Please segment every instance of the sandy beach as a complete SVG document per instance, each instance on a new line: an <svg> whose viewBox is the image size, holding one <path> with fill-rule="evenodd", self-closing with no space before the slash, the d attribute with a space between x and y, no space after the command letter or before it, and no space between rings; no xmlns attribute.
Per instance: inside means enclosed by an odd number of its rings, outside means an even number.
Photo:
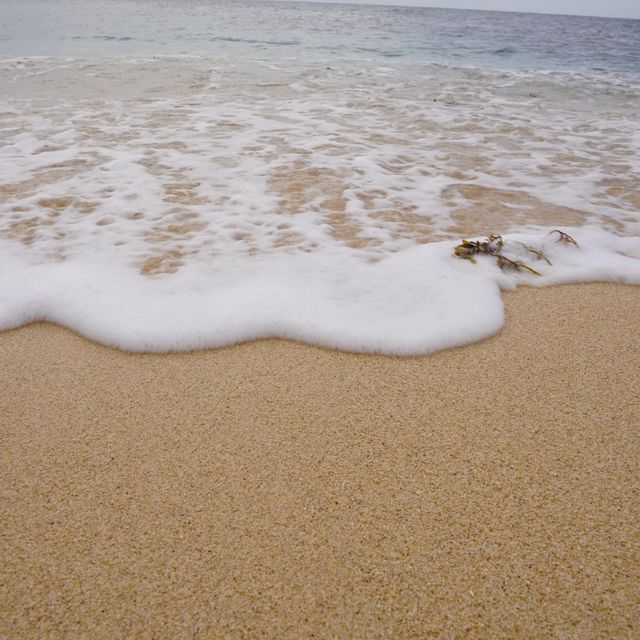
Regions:
<svg viewBox="0 0 640 640"><path fill-rule="evenodd" d="M637 638L640 633L640 340L640 288L595 284L506 293L507 325L498 337L420 359L356 355L274 340L191 354L130 355L94 344L62 328L40 323L0 334L0 473L1 477L0 638L152 638L185 637L362 638Z"/></svg>

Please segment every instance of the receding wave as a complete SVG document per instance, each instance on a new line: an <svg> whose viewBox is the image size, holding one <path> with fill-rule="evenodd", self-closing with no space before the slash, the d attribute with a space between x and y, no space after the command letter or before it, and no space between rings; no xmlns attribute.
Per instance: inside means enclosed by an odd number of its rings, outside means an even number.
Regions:
<svg viewBox="0 0 640 640"><path fill-rule="evenodd" d="M416 66L360 61L321 64L299 61L254 63L198 57L71 59L54 57L3 60L0 75L5 90L0 115L4 144L0 151L0 329L44 318L69 326L95 339L124 349L162 351L199 348L276 335L348 350L406 354L424 353L485 337L499 329L503 319L499 288L594 280L640 283L640 137L636 134L640 89L608 75L477 70L444 65ZM490 232L503 235L504 259L470 253L475 263L453 255L462 237L481 240ZM554 229L569 233L578 244L567 243ZM46 93L51 85L64 101Z"/></svg>

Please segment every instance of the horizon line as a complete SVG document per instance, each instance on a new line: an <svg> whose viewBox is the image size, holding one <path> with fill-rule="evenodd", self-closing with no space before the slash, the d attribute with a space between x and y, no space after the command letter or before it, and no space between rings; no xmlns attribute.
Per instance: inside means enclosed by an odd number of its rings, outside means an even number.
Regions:
<svg viewBox="0 0 640 640"><path fill-rule="evenodd" d="M275 2L300 3L338 5L365 6L373 7L382 6L417 9L416 8L432 9L452 11L470 11L496 13L559 16L592 18L622 20L640 20L640 14L636 17L631 16L588 14L557 12L513 10L505 9L489 9L450 7L445 7L434 5L411 5L403 4L401 0L397 3L390 0L373 1L369 0L361 2L349 0L265 0Z"/></svg>

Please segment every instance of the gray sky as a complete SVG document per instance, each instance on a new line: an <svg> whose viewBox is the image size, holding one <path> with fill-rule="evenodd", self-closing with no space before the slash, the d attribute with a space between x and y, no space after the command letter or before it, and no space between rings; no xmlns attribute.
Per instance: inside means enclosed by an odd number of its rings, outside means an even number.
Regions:
<svg viewBox="0 0 640 640"><path fill-rule="evenodd" d="M561 13L587 15L619 17L640 18L640 0L321 0L319 1L348 2L363 4L393 4L409 6L433 6L451 8L499 10L516 11L524 11L544 13Z"/></svg>

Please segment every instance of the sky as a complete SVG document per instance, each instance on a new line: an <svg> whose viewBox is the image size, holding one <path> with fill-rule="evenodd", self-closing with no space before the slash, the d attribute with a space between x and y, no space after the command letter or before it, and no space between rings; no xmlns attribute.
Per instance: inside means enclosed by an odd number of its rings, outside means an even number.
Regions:
<svg viewBox="0 0 640 640"><path fill-rule="evenodd" d="M515 11L547 13L560 13L599 16L640 18L640 0L430 0L321 0L319 1L346 2L365 4L395 4L407 6L429 6L451 8Z"/></svg>

